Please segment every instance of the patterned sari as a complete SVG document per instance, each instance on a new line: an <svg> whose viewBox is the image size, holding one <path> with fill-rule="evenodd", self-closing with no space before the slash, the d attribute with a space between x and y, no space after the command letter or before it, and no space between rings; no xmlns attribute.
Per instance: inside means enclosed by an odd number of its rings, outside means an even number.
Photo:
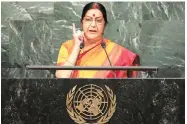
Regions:
<svg viewBox="0 0 187 124"><path fill-rule="evenodd" d="M107 39L102 40L104 41L106 46L106 50L108 54L112 64L112 66L139 66L140 62L139 61L139 56L125 48ZM76 62L76 66L110 66L110 64L107 58L107 56L104 50L101 45L101 43L96 43L96 44L85 51L84 50L81 50ZM135 71L118 70L114 71L110 70L84 70L74 70L71 76L73 78L115 78L113 77L119 78L137 77L137 72ZM73 40L69 40L62 44L62 45L59 52L57 63L58 66L62 66L67 60L73 48L74 43Z"/></svg>

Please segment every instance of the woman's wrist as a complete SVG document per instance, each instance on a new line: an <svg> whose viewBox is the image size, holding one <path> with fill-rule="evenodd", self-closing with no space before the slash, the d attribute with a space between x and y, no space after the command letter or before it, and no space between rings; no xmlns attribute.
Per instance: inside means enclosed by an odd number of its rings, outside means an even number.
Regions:
<svg viewBox="0 0 187 124"><path fill-rule="evenodd" d="M73 66L74 66L74 64L68 60L66 61Z"/></svg>
<svg viewBox="0 0 187 124"><path fill-rule="evenodd" d="M74 45L74 48L73 49L77 51L78 53L80 49L80 45Z"/></svg>
<svg viewBox="0 0 187 124"><path fill-rule="evenodd" d="M75 43L74 46L76 48L80 48L80 44L79 43Z"/></svg>

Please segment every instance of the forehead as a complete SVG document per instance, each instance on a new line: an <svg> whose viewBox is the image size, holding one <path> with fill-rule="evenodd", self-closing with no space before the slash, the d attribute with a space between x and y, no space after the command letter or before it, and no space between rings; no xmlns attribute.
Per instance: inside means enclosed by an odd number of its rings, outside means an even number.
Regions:
<svg viewBox="0 0 187 124"><path fill-rule="evenodd" d="M88 10L85 16L91 16L95 15L95 17L103 16L102 12L100 10L96 9L92 9Z"/></svg>

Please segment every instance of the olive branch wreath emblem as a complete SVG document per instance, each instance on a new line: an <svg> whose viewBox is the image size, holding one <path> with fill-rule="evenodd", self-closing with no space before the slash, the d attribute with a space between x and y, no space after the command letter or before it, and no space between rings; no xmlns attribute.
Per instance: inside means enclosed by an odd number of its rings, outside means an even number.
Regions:
<svg viewBox="0 0 187 124"><path fill-rule="evenodd" d="M67 111L72 120L75 120L73 121L79 124L83 124L86 123L86 120L85 120L74 111L72 105L73 102L72 101L74 97L75 92L77 85L75 86L71 89L67 95L66 100ZM96 122L94 123L100 124L104 124L108 122L112 116L115 111L116 107L116 96L113 92L109 87L105 85L105 87L108 93L108 95L110 99L110 105L108 111Z"/></svg>

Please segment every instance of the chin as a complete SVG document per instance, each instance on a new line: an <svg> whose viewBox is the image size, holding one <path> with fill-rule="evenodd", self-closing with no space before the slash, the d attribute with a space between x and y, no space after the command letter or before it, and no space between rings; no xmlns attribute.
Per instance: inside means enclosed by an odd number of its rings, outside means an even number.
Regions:
<svg viewBox="0 0 187 124"><path fill-rule="evenodd" d="M88 38L86 39L94 39L98 38L98 35L94 35L93 34L85 36Z"/></svg>

